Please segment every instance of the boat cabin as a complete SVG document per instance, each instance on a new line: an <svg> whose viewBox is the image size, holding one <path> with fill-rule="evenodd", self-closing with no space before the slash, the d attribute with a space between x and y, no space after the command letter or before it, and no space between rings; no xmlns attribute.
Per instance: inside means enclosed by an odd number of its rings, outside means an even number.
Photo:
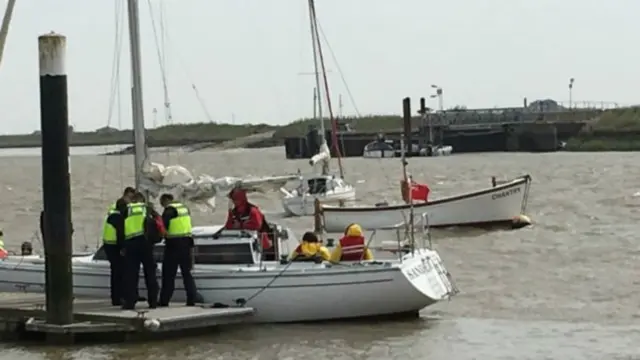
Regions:
<svg viewBox="0 0 640 360"><path fill-rule="evenodd" d="M212 226L194 227L192 231L195 245L194 252L195 264L218 265L244 265L257 264L263 261L274 261L280 258L280 254L288 254L288 249L283 247L283 241L290 237L289 230L273 224L274 230L270 237L274 244L273 250L262 252L257 232L241 230L227 230L220 226ZM165 245L161 243L154 246L154 257L156 262L161 263L163 258ZM93 260L108 260L102 245L94 255Z"/></svg>
<svg viewBox="0 0 640 360"><path fill-rule="evenodd" d="M337 178L331 175L318 175L306 179L307 193L311 195L322 194L332 191L337 188L344 188L347 186L341 178Z"/></svg>

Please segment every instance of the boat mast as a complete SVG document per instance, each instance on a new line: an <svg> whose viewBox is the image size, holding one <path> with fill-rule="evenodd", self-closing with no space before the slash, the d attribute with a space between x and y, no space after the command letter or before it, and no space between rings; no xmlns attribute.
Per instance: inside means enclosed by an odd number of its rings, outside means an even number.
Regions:
<svg viewBox="0 0 640 360"><path fill-rule="evenodd" d="M321 147L326 144L326 140L325 136L326 132L322 110L322 104L320 70L318 60L318 44L317 42L318 38L314 18L315 13L314 10L314 4L313 0L308 0L310 27L314 65L314 73L316 85L314 91L314 109L317 103L317 111L313 114L320 123L320 132L321 142L320 140ZM329 171L329 162L326 160L322 160L322 175L328 175Z"/></svg>
<svg viewBox="0 0 640 360"><path fill-rule="evenodd" d="M127 0L128 4L128 9L129 31L131 59L132 83L131 93L132 97L132 113L134 140L135 185L138 189L141 185L143 164L147 158L147 151L145 135L144 110L143 103L141 67L140 33L138 0Z"/></svg>
<svg viewBox="0 0 640 360"><path fill-rule="evenodd" d="M342 165L337 134L337 122L333 114L331 97L329 93L329 87L324 60L318 29L317 18L314 0L309 0L312 17L313 27L315 30L315 41L317 41L317 52L318 58L322 72L324 86L327 104L327 110L328 110L332 128L332 144L337 157L340 173L340 177L344 179L344 171Z"/></svg>
<svg viewBox="0 0 640 360"><path fill-rule="evenodd" d="M7 4L5 12L0 30L0 63L1 63L3 56L5 46L13 11L16 1L17 0L9 0Z"/></svg>

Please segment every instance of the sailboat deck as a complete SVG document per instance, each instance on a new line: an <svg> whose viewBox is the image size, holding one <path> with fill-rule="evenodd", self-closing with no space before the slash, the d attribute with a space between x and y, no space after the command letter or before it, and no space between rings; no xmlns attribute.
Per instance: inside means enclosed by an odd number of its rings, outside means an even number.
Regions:
<svg viewBox="0 0 640 360"><path fill-rule="evenodd" d="M74 323L69 325L55 325L46 323L45 295L41 294L25 293L0 293L0 319L4 338L29 337L36 335L62 334L83 336L83 340L92 341L104 340L106 335L122 335L126 338L136 338L136 334L140 338L148 338L154 335L189 331L198 329L202 330L217 326L238 323L248 320L255 311L251 308L245 307L213 308L206 306L175 306L153 309L148 309L145 304L140 304L136 310L121 310L103 299L87 298L74 298Z"/></svg>

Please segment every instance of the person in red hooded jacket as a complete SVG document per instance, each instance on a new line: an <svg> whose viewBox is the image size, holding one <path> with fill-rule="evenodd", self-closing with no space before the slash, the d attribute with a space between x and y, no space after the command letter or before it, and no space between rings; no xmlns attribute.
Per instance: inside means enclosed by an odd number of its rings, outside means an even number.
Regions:
<svg viewBox="0 0 640 360"><path fill-rule="evenodd" d="M258 231L260 233L262 248L265 249L271 249L273 244L269 238L267 233L269 229L265 219L264 215L256 205L252 204L248 201L246 191L242 189L233 189L229 194L229 198L232 200L234 207L229 210L227 220L225 225L225 229Z"/></svg>

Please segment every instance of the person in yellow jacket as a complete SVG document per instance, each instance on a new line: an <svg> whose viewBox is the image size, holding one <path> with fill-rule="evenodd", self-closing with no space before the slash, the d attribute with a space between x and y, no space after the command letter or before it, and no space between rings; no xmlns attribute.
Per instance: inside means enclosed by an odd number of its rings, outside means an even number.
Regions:
<svg viewBox="0 0 640 360"><path fill-rule="evenodd" d="M330 257L330 251L320 243L317 236L312 232L306 232L303 236L302 241L291 254L289 257L289 261L312 261L316 262L329 261Z"/></svg>
<svg viewBox="0 0 640 360"><path fill-rule="evenodd" d="M333 263L337 263L343 261L354 261L373 260L374 258L372 253L366 245L366 243L362 229L359 224L351 224L344 230L344 235L333 250L331 254L330 261Z"/></svg>

